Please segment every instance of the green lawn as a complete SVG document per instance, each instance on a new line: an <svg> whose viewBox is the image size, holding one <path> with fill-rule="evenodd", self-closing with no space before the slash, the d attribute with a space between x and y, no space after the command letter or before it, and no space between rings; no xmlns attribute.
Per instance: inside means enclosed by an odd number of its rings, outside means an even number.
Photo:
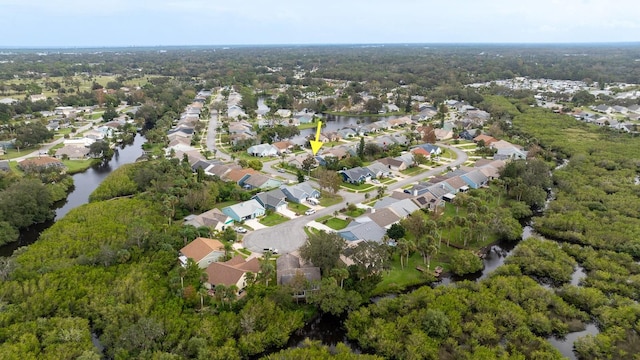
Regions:
<svg viewBox="0 0 640 360"><path fill-rule="evenodd" d="M317 122L312 122L308 123L304 123L297 126L299 130L301 130L313 128L317 128Z"/></svg>
<svg viewBox="0 0 640 360"><path fill-rule="evenodd" d="M239 202L235 201L231 200L233 201L220 202L215 204L214 207L215 208L220 209L220 210L225 207L233 205L238 203Z"/></svg>
<svg viewBox="0 0 640 360"><path fill-rule="evenodd" d="M365 192L373 190L376 187L372 185L364 183L365 184L353 184L345 182L341 185L347 189L351 189Z"/></svg>
<svg viewBox="0 0 640 360"><path fill-rule="evenodd" d="M63 164L67 167L67 173L72 174L85 171L89 168L94 164L100 162L100 159L88 159L86 160L62 160Z"/></svg>
<svg viewBox="0 0 640 360"><path fill-rule="evenodd" d="M327 192L322 192L322 195L319 200L320 201L320 205L324 207L328 207L339 203L343 201L342 197L338 195L332 195L325 193Z"/></svg>
<svg viewBox="0 0 640 360"><path fill-rule="evenodd" d="M395 254L393 257L390 271L384 272L382 280L373 291L372 295L375 295L388 293L401 292L407 288L407 287L430 283L436 279L416 269L416 266L426 267L423 262L423 260L419 253L415 253L409 257L409 263L405 265L403 270L400 263L399 255ZM436 264L432 259L431 264L431 269L435 268Z"/></svg>
<svg viewBox="0 0 640 360"><path fill-rule="evenodd" d="M417 167L408 168L399 172L403 173L402 174L410 176L416 175L426 171L428 171L428 169L420 167L421 166L415 166Z"/></svg>
<svg viewBox="0 0 640 360"><path fill-rule="evenodd" d="M321 223L324 221L331 219L333 217L330 215L325 215L325 216L318 218L315 220L316 222Z"/></svg>
<svg viewBox="0 0 640 360"><path fill-rule="evenodd" d="M259 222L264 225L267 226L272 226L280 224L285 222L289 219L279 214L274 212L261 218Z"/></svg>
<svg viewBox="0 0 640 360"><path fill-rule="evenodd" d="M380 182L383 184L387 185L392 184L397 182L397 180L389 178L387 179L386 179Z"/></svg>
<svg viewBox="0 0 640 360"><path fill-rule="evenodd" d="M289 202L288 205L289 210L290 210L298 214L302 214L307 210L310 208L302 204L295 203Z"/></svg>
<svg viewBox="0 0 640 360"><path fill-rule="evenodd" d="M349 210L345 212L346 215L354 218L359 216L365 213L365 209L357 208L355 210L349 211Z"/></svg>
<svg viewBox="0 0 640 360"><path fill-rule="evenodd" d="M28 148L21 148L19 152L15 149L9 149L5 150L5 154L0 156L0 160L5 160L12 159L23 156L32 152L38 149L38 147L30 147Z"/></svg>
<svg viewBox="0 0 640 360"><path fill-rule="evenodd" d="M335 230L339 230L343 229L348 225L348 221L342 219L336 218L330 218L323 224Z"/></svg>

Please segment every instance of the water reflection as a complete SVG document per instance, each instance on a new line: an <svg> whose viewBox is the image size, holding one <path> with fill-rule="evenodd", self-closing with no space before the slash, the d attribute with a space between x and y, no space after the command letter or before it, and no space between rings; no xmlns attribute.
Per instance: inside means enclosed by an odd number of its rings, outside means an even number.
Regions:
<svg viewBox="0 0 640 360"><path fill-rule="evenodd" d="M100 164L93 167L82 173L73 174L74 185L66 200L61 201L55 205L55 220L58 220L68 213L72 209L88 202L89 196L98 186L112 171L125 164L134 162L138 157L142 155L142 144L147 141L142 135L137 134L131 144L121 145L109 162ZM11 256L16 249L20 247L29 245L36 241L40 233L53 225L54 220L34 225L26 229L21 230L19 240L15 242L0 246L0 256Z"/></svg>

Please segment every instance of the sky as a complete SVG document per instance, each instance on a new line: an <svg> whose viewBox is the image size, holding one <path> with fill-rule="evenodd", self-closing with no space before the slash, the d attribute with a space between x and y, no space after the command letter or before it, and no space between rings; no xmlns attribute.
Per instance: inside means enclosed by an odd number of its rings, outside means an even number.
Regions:
<svg viewBox="0 0 640 360"><path fill-rule="evenodd" d="M302 0L102 0L0 0L0 47L81 47L217 45L429 43L559 43L640 42L640 22L637 0L329 0L312 1Z"/></svg>

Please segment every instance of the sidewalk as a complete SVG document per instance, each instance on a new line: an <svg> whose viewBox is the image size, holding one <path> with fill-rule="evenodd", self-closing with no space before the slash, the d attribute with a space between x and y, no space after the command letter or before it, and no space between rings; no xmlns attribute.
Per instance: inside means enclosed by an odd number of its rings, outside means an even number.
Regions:
<svg viewBox="0 0 640 360"><path fill-rule="evenodd" d="M336 232L335 230L323 224L319 223L315 221L310 221L306 226L310 227L330 233Z"/></svg>

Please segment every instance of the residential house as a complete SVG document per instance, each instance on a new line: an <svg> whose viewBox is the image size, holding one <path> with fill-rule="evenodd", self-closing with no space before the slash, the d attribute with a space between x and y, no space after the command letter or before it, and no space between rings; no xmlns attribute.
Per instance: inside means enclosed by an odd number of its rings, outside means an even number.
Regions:
<svg viewBox="0 0 640 360"><path fill-rule="evenodd" d="M247 179L251 176L259 173L255 170L250 168L236 168L226 173L222 179L225 181L232 181L242 186L243 181Z"/></svg>
<svg viewBox="0 0 640 360"><path fill-rule="evenodd" d="M390 208L374 209L370 209L371 212L361 217L367 217L377 224L379 226L386 229L390 228L392 224L396 223L400 221L401 217L394 213ZM417 206L413 205L416 209L417 209Z"/></svg>
<svg viewBox="0 0 640 360"><path fill-rule="evenodd" d="M408 125L410 125L414 122L407 116L389 120L386 122L392 127L396 127Z"/></svg>
<svg viewBox="0 0 640 360"><path fill-rule="evenodd" d="M507 148L499 149L494 155L493 159L496 160L520 159L527 159L527 151L522 150L516 147Z"/></svg>
<svg viewBox="0 0 640 360"><path fill-rule="evenodd" d="M227 287L236 286L239 292L246 287L246 274L250 272L256 274L260 272L260 262L258 258L254 257L249 260L245 260L241 255L238 255L233 258L224 262L215 262L210 264L206 269L208 279L204 286L214 290L217 285L223 285Z"/></svg>
<svg viewBox="0 0 640 360"><path fill-rule="evenodd" d="M406 169L407 167L406 163L401 160L396 159L387 157L376 161L380 163L387 166L390 170L395 171L401 171Z"/></svg>
<svg viewBox="0 0 640 360"><path fill-rule="evenodd" d="M439 141L450 139L453 137L453 131L448 129L440 128L434 130L435 138Z"/></svg>
<svg viewBox="0 0 640 360"><path fill-rule="evenodd" d="M213 239L201 237L198 237L185 246L181 249L179 259L183 265L187 265L187 259L193 259L201 269L207 268L212 263L217 261L225 255L224 245L220 241Z"/></svg>
<svg viewBox="0 0 640 360"><path fill-rule="evenodd" d="M612 108L609 106L604 104L600 104L600 105L593 107L592 109L598 112L602 113L609 114L612 112Z"/></svg>
<svg viewBox="0 0 640 360"><path fill-rule="evenodd" d="M435 211L439 207L444 206L444 202L440 199L436 198L431 192L427 192L423 194L412 198L412 201L421 209L426 209L430 211Z"/></svg>
<svg viewBox="0 0 640 360"><path fill-rule="evenodd" d="M451 186L444 182L439 182L441 183L434 184L427 187L427 191L433 195L436 199L441 200L448 194L452 194L454 190Z"/></svg>
<svg viewBox="0 0 640 360"><path fill-rule="evenodd" d="M354 184L358 184L371 179L373 175L367 168L359 167L339 171L343 178L343 181Z"/></svg>
<svg viewBox="0 0 640 360"><path fill-rule="evenodd" d="M390 203L386 208L390 210L394 213L400 218L404 218L410 215L419 209L419 207L409 199L405 199Z"/></svg>
<svg viewBox="0 0 640 360"><path fill-rule="evenodd" d="M459 192L465 192L469 190L469 187L467 183L459 176L453 176L444 181L452 188L453 188L453 194L455 194Z"/></svg>
<svg viewBox="0 0 640 360"><path fill-rule="evenodd" d="M342 146L337 146L339 147L334 147L330 149L325 150L322 155L325 157L329 156L337 158L339 160L349 157L349 153L347 148Z"/></svg>
<svg viewBox="0 0 640 360"><path fill-rule="evenodd" d="M80 160L86 159L89 155L90 149L84 146L70 145L66 145L56 150L55 157L59 159Z"/></svg>
<svg viewBox="0 0 640 360"><path fill-rule="evenodd" d="M442 149L438 146L433 144L427 144L422 144L417 146L416 148L420 148L427 152L428 154L427 158L428 157L440 155L442 153Z"/></svg>
<svg viewBox="0 0 640 360"><path fill-rule="evenodd" d="M354 129L350 128L344 128L342 129L337 131L337 132L342 139L346 139L355 137L358 135Z"/></svg>
<svg viewBox="0 0 640 360"><path fill-rule="evenodd" d="M413 156L414 155L409 152L408 152L394 158L395 159L404 162L406 168L411 167L415 165L415 161Z"/></svg>
<svg viewBox="0 0 640 360"><path fill-rule="evenodd" d="M307 182L297 184L293 185L284 185L280 188L285 195L288 201L296 203L301 203L308 198L316 198L316 199L320 197L320 191L314 188Z"/></svg>
<svg viewBox="0 0 640 360"><path fill-rule="evenodd" d="M487 184L489 179L480 170L474 170L460 176L472 189L477 189Z"/></svg>
<svg viewBox="0 0 640 360"><path fill-rule="evenodd" d="M353 221L345 228L337 232L337 234L347 241L351 242L360 241L370 241L381 242L386 233L386 229L380 226L375 222L368 218L358 218Z"/></svg>
<svg viewBox="0 0 640 360"><path fill-rule="evenodd" d="M20 101L12 98L2 98L4 99L0 99L0 104L11 105L19 102Z"/></svg>
<svg viewBox="0 0 640 360"><path fill-rule="evenodd" d="M277 278L277 285L286 286L293 283L297 277L302 276L310 286L305 287L300 293L294 294L294 298L305 298L308 294L309 291L317 290L317 284L321 279L321 275L320 268L307 263L303 263L299 257L289 253L282 255L276 259L276 266L277 270L276 274Z"/></svg>
<svg viewBox="0 0 640 360"><path fill-rule="evenodd" d="M323 136L329 142L336 142L341 140L342 139L341 135L337 132L336 131L332 131L330 132L324 132L320 135Z"/></svg>
<svg viewBox="0 0 640 360"><path fill-rule="evenodd" d="M374 178L383 178L388 177L391 173L390 169L386 165L376 161L365 167L372 174Z"/></svg>
<svg viewBox="0 0 640 360"><path fill-rule="evenodd" d="M282 181L274 179L262 174L257 173L251 175L247 178L240 181L239 185L247 189L270 189L278 187L282 185Z"/></svg>
<svg viewBox="0 0 640 360"><path fill-rule="evenodd" d="M380 209L388 207L391 204L399 201L402 200L392 196L386 196L381 199L375 202L375 204L371 207L374 209ZM411 196L402 192L402 194L406 194L409 198Z"/></svg>
<svg viewBox="0 0 640 360"><path fill-rule="evenodd" d="M258 201L254 199L250 199L250 200L226 207L222 209L222 212L230 217L237 222L241 222L245 220L252 219L265 215L265 209Z"/></svg>
<svg viewBox="0 0 640 360"><path fill-rule="evenodd" d="M262 157L277 156L280 152L279 148L273 145L269 144L261 144L252 146L247 149L247 153L253 156Z"/></svg>
<svg viewBox="0 0 640 360"><path fill-rule="evenodd" d="M198 215L190 215L185 218L185 225L191 225L197 228L200 227L207 227L213 230L218 231L222 231L233 224L233 219L229 216L225 214L220 210L215 208L208 211Z"/></svg>
<svg viewBox="0 0 640 360"><path fill-rule="evenodd" d="M36 157L30 158L23 160L18 163L18 167L25 171L31 171L29 170L37 171L50 168L55 168L60 170L64 170L65 166L61 161L55 158L47 156Z"/></svg>
<svg viewBox="0 0 640 360"><path fill-rule="evenodd" d="M286 153L290 153L293 148L294 145L289 141L280 141L272 144L275 148L277 148L279 154Z"/></svg>
<svg viewBox="0 0 640 360"><path fill-rule="evenodd" d="M292 158L287 161L288 165L297 168L302 168L303 164L303 162L308 156L308 154L299 154Z"/></svg>
<svg viewBox="0 0 640 360"><path fill-rule="evenodd" d="M285 193L280 189L276 189L266 192L262 192L255 195L251 198L256 200L267 210L272 210L278 212L286 208L287 206Z"/></svg>
<svg viewBox="0 0 640 360"><path fill-rule="evenodd" d="M206 169L205 173L208 175L216 176L221 179L225 177L225 175L231 171L233 169L237 169L241 167L239 165L235 165L232 167L228 165L222 164L220 165L214 165L211 169L211 167Z"/></svg>
<svg viewBox="0 0 640 360"><path fill-rule="evenodd" d="M484 141L484 145L487 146L488 146L492 143L498 141L498 140L491 136L483 134L477 136L472 140L476 143L481 142L479 141Z"/></svg>

